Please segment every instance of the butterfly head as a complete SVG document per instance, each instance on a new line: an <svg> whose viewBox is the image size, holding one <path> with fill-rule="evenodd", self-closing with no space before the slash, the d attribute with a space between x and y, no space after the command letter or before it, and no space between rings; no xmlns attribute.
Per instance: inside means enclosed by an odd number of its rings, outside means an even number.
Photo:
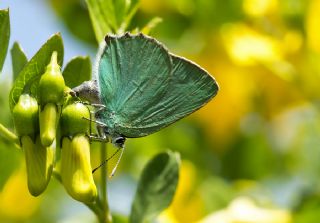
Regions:
<svg viewBox="0 0 320 223"><path fill-rule="evenodd" d="M105 138L107 138L109 142L111 142L115 147L119 148L123 148L125 143L126 139L124 136L114 132L110 131L110 129L106 126L100 126L100 131L99 129L100 135L101 135Z"/></svg>
<svg viewBox="0 0 320 223"><path fill-rule="evenodd" d="M124 142L125 144L126 138L122 136L117 135L119 136L115 136L111 137L111 141L113 144L115 146L119 148L123 148L124 146Z"/></svg>

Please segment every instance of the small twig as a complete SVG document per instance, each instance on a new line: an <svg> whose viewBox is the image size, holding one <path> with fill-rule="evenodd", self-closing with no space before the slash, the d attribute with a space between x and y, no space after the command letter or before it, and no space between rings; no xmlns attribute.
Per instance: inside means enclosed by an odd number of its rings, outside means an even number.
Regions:
<svg viewBox="0 0 320 223"><path fill-rule="evenodd" d="M14 144L16 146L14 147L20 148L19 144L19 140L18 136L17 136L12 132L0 123L0 136L5 140L10 142Z"/></svg>

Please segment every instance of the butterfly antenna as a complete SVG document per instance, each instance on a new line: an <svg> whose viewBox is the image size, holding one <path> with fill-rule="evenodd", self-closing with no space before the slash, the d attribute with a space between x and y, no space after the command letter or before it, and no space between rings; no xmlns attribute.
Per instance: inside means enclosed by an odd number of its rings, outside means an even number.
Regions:
<svg viewBox="0 0 320 223"><path fill-rule="evenodd" d="M118 148L110 157L105 160L97 167L92 170L92 174L93 173L101 167L105 165L108 161L114 157L122 148ZM118 163L118 161L116 165L117 167ZM121 155L122 157L122 152Z"/></svg>
<svg viewBox="0 0 320 223"><path fill-rule="evenodd" d="M116 151L119 151L121 149L122 150L119 158L117 161L117 162L110 175L109 174L109 178L113 177L119 164L122 157L124 151L124 147L120 148Z"/></svg>

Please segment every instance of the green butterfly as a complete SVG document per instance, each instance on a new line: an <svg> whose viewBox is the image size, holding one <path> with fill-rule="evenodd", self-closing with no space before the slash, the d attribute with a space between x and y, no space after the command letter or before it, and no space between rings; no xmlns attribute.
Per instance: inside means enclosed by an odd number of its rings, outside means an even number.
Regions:
<svg viewBox="0 0 320 223"><path fill-rule="evenodd" d="M206 71L194 63L184 58L172 54L158 41L141 33L136 35L127 33L120 36L107 35L104 42L101 47L97 57L95 74L93 80L85 82L81 85L73 89L74 94L82 98L86 99L100 107L95 114L97 127L99 131L99 135L98 140L106 141L110 141L119 148L123 148L124 144L126 138L131 138L142 137L154 133L199 109L217 94L219 88L214 78Z"/></svg>

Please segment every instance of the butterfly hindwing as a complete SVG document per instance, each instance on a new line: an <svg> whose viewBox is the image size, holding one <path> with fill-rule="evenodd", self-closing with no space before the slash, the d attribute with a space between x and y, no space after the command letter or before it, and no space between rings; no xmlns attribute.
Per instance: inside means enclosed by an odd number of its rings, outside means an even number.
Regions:
<svg viewBox="0 0 320 223"><path fill-rule="evenodd" d="M173 123L197 110L207 103L212 98L217 94L218 86L214 78L209 75L208 72L186 59L170 54L172 59L172 75L171 77L165 93L155 106L150 106L136 119L132 120L130 126L121 125L121 122L116 130L122 133L128 137L138 137L150 134L159 130Z"/></svg>

